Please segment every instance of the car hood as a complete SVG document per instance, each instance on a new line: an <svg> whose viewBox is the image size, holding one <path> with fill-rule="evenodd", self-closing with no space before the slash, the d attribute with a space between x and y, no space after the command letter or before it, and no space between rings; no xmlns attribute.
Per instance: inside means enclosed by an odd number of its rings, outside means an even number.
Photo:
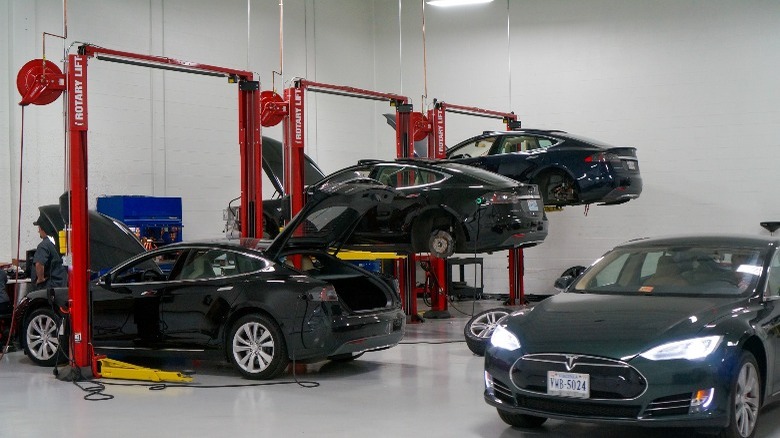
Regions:
<svg viewBox="0 0 780 438"><path fill-rule="evenodd" d="M269 137L262 137L262 167L276 191L281 194L284 194L284 173L283 146L281 142ZM323 179L325 175L322 171L314 162L311 158L304 154L304 183L306 186L314 184Z"/></svg>
<svg viewBox="0 0 780 438"><path fill-rule="evenodd" d="M339 184L325 185L316 190L311 189L306 203L303 208L271 243L266 250L266 254L275 261L286 252L291 250L308 249L337 251L349 238L356 227L367 211L381 203L391 203L397 193L392 187L382 184L375 180L362 179L358 181L346 181Z"/></svg>
<svg viewBox="0 0 780 438"><path fill-rule="evenodd" d="M90 264L89 268L92 274L98 274L111 268L129 258L145 251L143 246L135 235L121 222L95 211L88 211L90 251ZM39 207L40 216L39 220L44 231L51 236L56 236L66 225L59 205L47 205Z"/></svg>
<svg viewBox="0 0 780 438"><path fill-rule="evenodd" d="M545 300L534 307L506 320L507 328L517 335L524 353L554 352L600 356L627 360L655 346L668 342L697 336L705 326L717 320L739 305L742 301L733 297L705 299L701 298L594 294L562 293Z"/></svg>

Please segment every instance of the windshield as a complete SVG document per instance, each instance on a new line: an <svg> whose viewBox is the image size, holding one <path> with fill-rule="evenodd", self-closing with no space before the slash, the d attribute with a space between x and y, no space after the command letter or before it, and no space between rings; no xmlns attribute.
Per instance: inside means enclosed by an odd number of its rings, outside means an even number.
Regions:
<svg viewBox="0 0 780 438"><path fill-rule="evenodd" d="M755 290L764 262L762 253L758 249L697 246L699 247L655 247L647 248L635 247L615 249L597 261L573 286L570 291L577 292L614 293L646 295L651 294L680 295L727 295L738 296Z"/></svg>

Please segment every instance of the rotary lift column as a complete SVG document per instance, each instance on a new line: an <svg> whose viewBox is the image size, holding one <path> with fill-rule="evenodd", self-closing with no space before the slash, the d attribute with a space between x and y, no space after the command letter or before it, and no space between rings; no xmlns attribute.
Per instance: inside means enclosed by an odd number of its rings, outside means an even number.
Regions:
<svg viewBox="0 0 780 438"><path fill-rule="evenodd" d="M428 142L427 157L435 159L446 159L445 132L445 125L444 108L434 103L434 107L427 112L427 118L420 113L416 113L412 118L413 124L413 133L415 140L423 140L424 136L417 135L418 132L424 132ZM423 314L423 318L440 319L452 318L448 308L449 265L445 259L429 256L428 260L430 273L434 278L433 286L436 290L424 292L430 293L431 308Z"/></svg>
<svg viewBox="0 0 780 438"><path fill-rule="evenodd" d="M444 142L445 134L445 113L449 112L466 115L491 118L500 118L506 125L508 130L519 129L521 125L515 114L447 103L433 99L433 109L429 110L428 115L432 125L432 134L429 138L429 155L433 154L434 158L446 158L446 147ZM514 305L519 297L520 304L524 302L523 268L523 248L511 248L509 252L509 264L508 268L509 278L509 295L508 304Z"/></svg>
<svg viewBox="0 0 780 438"><path fill-rule="evenodd" d="M285 165L284 189L290 197L290 218L299 213L305 202L304 186L305 110L305 92L310 91L361 99L389 101L396 109L396 145L398 157L412 157L414 153L410 130L412 109L407 97L403 96L346 86L309 81L304 78L293 79L293 86L285 90L283 98L273 91L265 91L261 93L261 119L264 126L268 127L283 122L284 130L283 152ZM413 260L411 256L405 259L396 259L394 265L405 312L413 321L419 320L414 292L415 276Z"/></svg>
<svg viewBox="0 0 780 438"><path fill-rule="evenodd" d="M261 204L262 196L260 117L258 93L259 86L250 72L166 58L113 50L89 45L83 45L78 48L78 55L68 55L66 80L68 107L66 124L69 143L69 204L70 228L69 243L71 254L71 262L69 272L69 305L72 349L71 353L72 363L80 370L73 378L84 376L88 369L94 377L98 375L95 365L90 321L89 260L88 182L88 112L87 61L89 57L109 61L154 68L228 78L229 83L239 82L239 140L241 151L242 202L245 207L242 212L242 232L243 236L262 235L262 223ZM58 98L46 90L60 86L59 80L52 82L53 76L46 76L46 62L42 60L42 70L31 84L35 89L29 89L25 92L23 102L40 104L49 103Z"/></svg>

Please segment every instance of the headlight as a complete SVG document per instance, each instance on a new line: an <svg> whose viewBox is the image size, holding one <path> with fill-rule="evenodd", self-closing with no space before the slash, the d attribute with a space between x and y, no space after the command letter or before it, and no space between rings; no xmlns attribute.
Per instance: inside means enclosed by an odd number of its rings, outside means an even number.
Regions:
<svg viewBox="0 0 780 438"><path fill-rule="evenodd" d="M680 341L673 342L661 345L645 352L639 355L650 360L660 360L683 359L691 360L703 358L712 353L718 346L723 336L709 336Z"/></svg>
<svg viewBox="0 0 780 438"><path fill-rule="evenodd" d="M520 345L519 341L515 335L513 334L502 325L497 326L490 339L491 344L496 347L512 351L519 349Z"/></svg>

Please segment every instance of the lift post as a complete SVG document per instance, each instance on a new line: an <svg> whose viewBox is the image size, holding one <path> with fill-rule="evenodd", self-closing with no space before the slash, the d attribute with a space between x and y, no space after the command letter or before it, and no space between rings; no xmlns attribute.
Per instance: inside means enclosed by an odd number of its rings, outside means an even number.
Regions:
<svg viewBox="0 0 780 438"><path fill-rule="evenodd" d="M396 109L396 156L402 158L414 156L412 136L410 132L412 108L407 97L391 93L387 93L347 86L311 81L301 78L292 80L293 86L284 90L284 98L271 91L265 91L261 99L261 117L264 126L273 126L282 121L284 134L283 145L283 153L285 165L284 178L284 190L290 198L290 217L294 217L303 207L305 200L304 160L305 136L305 109L307 91L355 98L390 102ZM405 312L413 318L417 317L416 297L414 291L415 277L413 255L406 259L397 259L395 265Z"/></svg>
<svg viewBox="0 0 780 438"><path fill-rule="evenodd" d="M445 117L446 112L479 117L494 118L500 118L506 125L508 131L518 128L520 124L515 114L474 107L452 104L434 99L432 109L428 110L428 118L431 122L431 134L428 139L428 156L437 159L446 159L445 136L446 132ZM509 297L508 304L513 305L519 299L520 303L524 302L523 267L523 248L511 248L509 252ZM443 305L446 310L446 299ZM441 275L437 271L436 275Z"/></svg>
<svg viewBox="0 0 780 438"><path fill-rule="evenodd" d="M261 147L259 99L259 83L254 80L251 72L177 60L165 57L151 56L87 45L81 45L78 50L78 55L69 54L67 70L68 127L70 176L70 245L72 256L69 279L69 301L71 316L72 344L72 360L78 368L91 368L92 374L97 375L94 363L91 359L94 355L89 317L89 234L88 211L88 102L87 70L88 58L181 72L224 77L230 82L239 84L239 141L241 152L241 168L242 204L251 207L242 209L242 235L249 237L262 236L262 202Z"/></svg>

